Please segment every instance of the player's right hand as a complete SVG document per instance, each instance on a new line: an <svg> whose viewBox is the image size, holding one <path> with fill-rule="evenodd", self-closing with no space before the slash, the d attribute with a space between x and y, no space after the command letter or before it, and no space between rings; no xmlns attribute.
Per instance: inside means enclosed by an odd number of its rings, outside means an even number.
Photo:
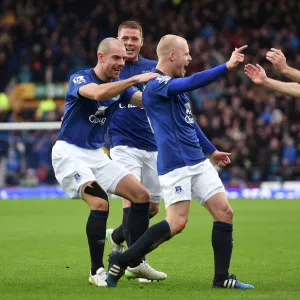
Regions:
<svg viewBox="0 0 300 300"><path fill-rule="evenodd" d="M150 72L142 74L141 74L134 76L137 81L137 83L145 83L154 78L160 75L161 74Z"/></svg>
<svg viewBox="0 0 300 300"><path fill-rule="evenodd" d="M235 68L241 63L244 61L244 54L242 53L241 52L249 46L247 45L245 45L239 48L235 48L235 50L233 51L231 56L229 60L226 64L226 65L229 71Z"/></svg>
<svg viewBox="0 0 300 300"><path fill-rule="evenodd" d="M274 48L271 48L270 51L268 51L266 55L266 59L271 62L276 70L281 73L285 70L284 69L288 67L286 60L286 58L282 51Z"/></svg>
<svg viewBox="0 0 300 300"><path fill-rule="evenodd" d="M265 83L268 78L264 69L258 64L255 66L251 64L247 64L244 68L245 74L256 84L261 85Z"/></svg>

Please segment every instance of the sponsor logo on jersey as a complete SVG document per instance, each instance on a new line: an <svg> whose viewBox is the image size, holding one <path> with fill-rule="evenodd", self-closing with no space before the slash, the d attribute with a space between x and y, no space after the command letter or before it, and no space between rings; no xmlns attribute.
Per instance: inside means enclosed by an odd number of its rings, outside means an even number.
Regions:
<svg viewBox="0 0 300 300"><path fill-rule="evenodd" d="M136 108L138 107L132 104L124 105L123 106L120 102L119 107L123 109L124 108Z"/></svg>
<svg viewBox="0 0 300 300"><path fill-rule="evenodd" d="M84 77L85 76L78 76L74 78L73 81L75 85L81 84L82 83L86 83L86 81Z"/></svg>
<svg viewBox="0 0 300 300"><path fill-rule="evenodd" d="M185 103L184 105L186 109L186 113L185 120L188 124L193 124L194 122L193 116L192 114L191 107L189 102Z"/></svg>
<svg viewBox="0 0 300 300"><path fill-rule="evenodd" d="M107 119L105 116L104 118L106 110L109 107L104 106L100 106L95 113L95 114L89 116L89 121L94 124L97 124L104 125Z"/></svg>

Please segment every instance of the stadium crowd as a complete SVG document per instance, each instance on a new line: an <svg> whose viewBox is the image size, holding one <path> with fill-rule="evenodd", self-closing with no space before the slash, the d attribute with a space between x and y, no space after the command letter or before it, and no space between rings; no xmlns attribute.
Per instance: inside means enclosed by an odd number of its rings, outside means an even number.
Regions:
<svg viewBox="0 0 300 300"><path fill-rule="evenodd" d="M155 48L161 36L171 33L185 37L189 42L192 60L188 67L189 74L216 66L226 61L235 47L248 44L245 63L260 63L271 77L284 79L277 74L265 57L268 50L273 47L283 51L290 65L300 70L300 22L299 18L300 2L293 0L222 1L214 0L193 1L175 0L150 1L110 0L96 1L58 0L47 3L40 0L26 0L22 1L9 0L1 2L0 29L0 75L1 79L0 92L4 92L11 76L16 77L18 82L33 82L42 83L67 82L70 74L77 70L95 66L95 51L100 40L106 37L116 36L118 25L125 20L132 19L140 22L144 31L144 46L141 53L147 58L156 59ZM233 184L258 183L263 180L294 180L300 177L300 99L293 99L272 93L253 85L246 77L242 68L237 72L230 73L216 83L204 88L193 91L191 96L195 120L218 149L231 152L232 165L221 171L220 175L225 184ZM35 185L39 183L52 184L56 182L51 165L51 149L57 137L57 131L22 131L20 132L0 132L0 166L1 170L0 185ZM25 121L58 121L62 115L62 110L51 105L49 109L36 111L22 111L19 117ZM14 121L10 108L0 96L0 122Z"/></svg>

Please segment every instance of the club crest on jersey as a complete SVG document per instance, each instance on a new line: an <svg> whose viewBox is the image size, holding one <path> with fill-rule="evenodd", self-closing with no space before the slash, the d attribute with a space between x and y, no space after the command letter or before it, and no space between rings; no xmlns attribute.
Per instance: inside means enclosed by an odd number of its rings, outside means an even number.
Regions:
<svg viewBox="0 0 300 300"><path fill-rule="evenodd" d="M73 81L75 85L81 84L82 83L86 83L86 81L84 77L85 76L78 76L74 78Z"/></svg>
<svg viewBox="0 0 300 300"><path fill-rule="evenodd" d="M182 191L183 191L181 186L175 186L175 193L178 194L182 193Z"/></svg>
<svg viewBox="0 0 300 300"><path fill-rule="evenodd" d="M81 180L82 176L78 173L77 172L74 176L75 180L78 182Z"/></svg>
<svg viewBox="0 0 300 300"><path fill-rule="evenodd" d="M99 108L98 106L97 112L96 110L95 116L101 116L105 115L105 112L108 107L104 106L100 106Z"/></svg>
<svg viewBox="0 0 300 300"><path fill-rule="evenodd" d="M162 83L167 84L168 82L171 78L171 77L164 75L165 76L162 75L157 77L156 76L156 80L160 83Z"/></svg>
<svg viewBox="0 0 300 300"><path fill-rule="evenodd" d="M186 112L185 121L190 124L193 124L194 122L193 116L192 114L191 107L189 102L185 103L184 105L186 109Z"/></svg>

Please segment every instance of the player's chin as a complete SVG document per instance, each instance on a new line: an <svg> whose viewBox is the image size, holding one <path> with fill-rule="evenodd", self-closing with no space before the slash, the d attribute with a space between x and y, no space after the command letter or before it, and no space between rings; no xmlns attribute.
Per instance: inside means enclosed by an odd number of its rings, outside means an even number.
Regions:
<svg viewBox="0 0 300 300"><path fill-rule="evenodd" d="M120 71L113 71L112 74L111 78L117 79L117 77L118 79L120 75Z"/></svg>

